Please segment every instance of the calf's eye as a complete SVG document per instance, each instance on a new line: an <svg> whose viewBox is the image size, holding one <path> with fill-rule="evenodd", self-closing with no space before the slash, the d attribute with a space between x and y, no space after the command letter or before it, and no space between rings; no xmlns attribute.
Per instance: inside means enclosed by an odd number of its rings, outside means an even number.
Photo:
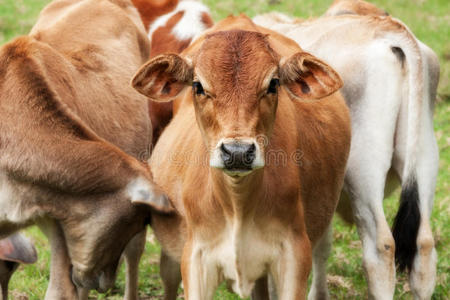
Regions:
<svg viewBox="0 0 450 300"><path fill-rule="evenodd" d="M267 92L269 94L276 94L277 92L277 88L279 85L279 79L273 78L270 82Z"/></svg>
<svg viewBox="0 0 450 300"><path fill-rule="evenodd" d="M205 95L205 91L204 91L203 87L200 82L193 82L192 86L193 86L194 93L197 95Z"/></svg>

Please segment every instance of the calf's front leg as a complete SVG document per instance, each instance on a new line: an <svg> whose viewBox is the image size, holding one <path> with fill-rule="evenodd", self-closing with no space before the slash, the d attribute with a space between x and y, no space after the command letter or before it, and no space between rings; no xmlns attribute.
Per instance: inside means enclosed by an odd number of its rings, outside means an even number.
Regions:
<svg viewBox="0 0 450 300"><path fill-rule="evenodd" d="M217 268L212 264L208 262L208 257L204 255L202 249L190 241L188 241L183 250L181 265L181 270L185 293L185 300L196 300L200 299L205 300L212 300L216 289L219 283L219 274Z"/></svg>
<svg viewBox="0 0 450 300"><path fill-rule="evenodd" d="M292 300L305 299L306 295L308 277L312 267L311 248L309 239L305 232L301 237L291 241L287 241L283 243L282 252L277 260L271 266L270 271L274 281L279 300Z"/></svg>

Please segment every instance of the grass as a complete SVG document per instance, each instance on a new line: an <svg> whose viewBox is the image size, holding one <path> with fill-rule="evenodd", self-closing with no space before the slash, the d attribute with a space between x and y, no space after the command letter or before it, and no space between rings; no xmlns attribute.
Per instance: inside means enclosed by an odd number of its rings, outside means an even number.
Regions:
<svg viewBox="0 0 450 300"><path fill-rule="evenodd" d="M390 14L399 18L408 25L418 38L428 45L439 55L441 66L441 78L438 90L438 103L436 108L434 125L440 151L440 166L434 207L431 219L438 255L437 285L432 299L450 299L450 226L449 222L450 204L450 119L450 0L373 0L375 4L387 10ZM367 298L367 287L364 279L361 261L362 253L361 246L355 227L348 227L337 216L334 220L334 238L333 251L330 257L328 270L330 291L333 299L358 299ZM296 0L271 1L267 0L204 0L213 13L213 17L217 20L233 13L244 12L250 16L274 10L305 18L317 16L324 12L332 1ZM12 279L10 288L12 299L43 299L49 278L49 247L46 239L38 229L33 227L27 230L26 234L34 240L39 254L39 260L35 265L21 266ZM34 23L41 8L50 1L44 0L0 0L0 43L2 44L21 34L26 34ZM160 299L162 295L161 283L158 273L159 246L149 233L145 254L141 262L139 291L142 299ZM115 289L106 294L100 295L92 292L90 296L94 299L121 299L124 286L124 272L122 266ZM412 299L407 282L402 274L398 276L395 294L395 299ZM387 217L391 225L397 208L399 195L398 191L394 195L386 200L384 204ZM215 300L230 300L239 298L229 293L223 287L218 290Z"/></svg>

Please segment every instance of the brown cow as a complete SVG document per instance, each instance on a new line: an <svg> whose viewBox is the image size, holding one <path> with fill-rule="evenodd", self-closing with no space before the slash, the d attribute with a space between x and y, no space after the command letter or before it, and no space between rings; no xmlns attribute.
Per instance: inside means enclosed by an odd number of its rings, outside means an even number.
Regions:
<svg viewBox="0 0 450 300"><path fill-rule="evenodd" d="M147 111L147 99L132 89L128 83L132 75L148 56L149 46L143 27L136 10L128 0L62 0L53 2L43 10L30 35L17 38L0 49L0 205L0 236L4 237L24 227L35 223L41 226L49 238L52 250L51 277L46 299L74 299L78 296L69 274L78 287L105 290L112 285L120 256L129 241L145 229L149 213L145 206L131 204L129 199L150 201L154 208L165 211L170 209L167 199L153 183L149 169L142 161L147 159L151 141L151 126Z"/></svg>
<svg viewBox="0 0 450 300"><path fill-rule="evenodd" d="M228 17L194 43L179 56L175 54L159 55L143 66L132 81L135 88L155 101L169 101L179 96L180 105L173 119L160 138L152 155L151 162L155 182L159 183L174 202L178 216L153 218L153 228L163 247L163 263L161 273L166 288L176 289L179 279L176 261L180 261L186 299L212 299L216 286L225 279L240 297L249 296L256 282L268 274L272 275L281 299L301 299L305 297L308 276L311 268L311 246L318 244L328 229L340 192L350 144L350 123L348 110L341 95L335 92L343 85L336 71L315 57L303 51L295 42L275 33L257 26L245 17Z"/></svg>

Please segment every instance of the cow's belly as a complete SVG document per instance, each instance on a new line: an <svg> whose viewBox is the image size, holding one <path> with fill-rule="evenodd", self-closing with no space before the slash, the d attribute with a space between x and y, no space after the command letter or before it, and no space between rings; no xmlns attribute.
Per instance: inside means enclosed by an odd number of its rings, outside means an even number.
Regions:
<svg viewBox="0 0 450 300"><path fill-rule="evenodd" d="M256 280L268 272L271 265L281 253L282 243L278 237L274 239L275 235L267 234L269 233L253 226L230 225L220 236L219 240L214 242L214 245L208 245L209 253L205 256L207 260L207 264L218 268L221 280L227 280L234 292L243 298L249 297L254 286Z"/></svg>

